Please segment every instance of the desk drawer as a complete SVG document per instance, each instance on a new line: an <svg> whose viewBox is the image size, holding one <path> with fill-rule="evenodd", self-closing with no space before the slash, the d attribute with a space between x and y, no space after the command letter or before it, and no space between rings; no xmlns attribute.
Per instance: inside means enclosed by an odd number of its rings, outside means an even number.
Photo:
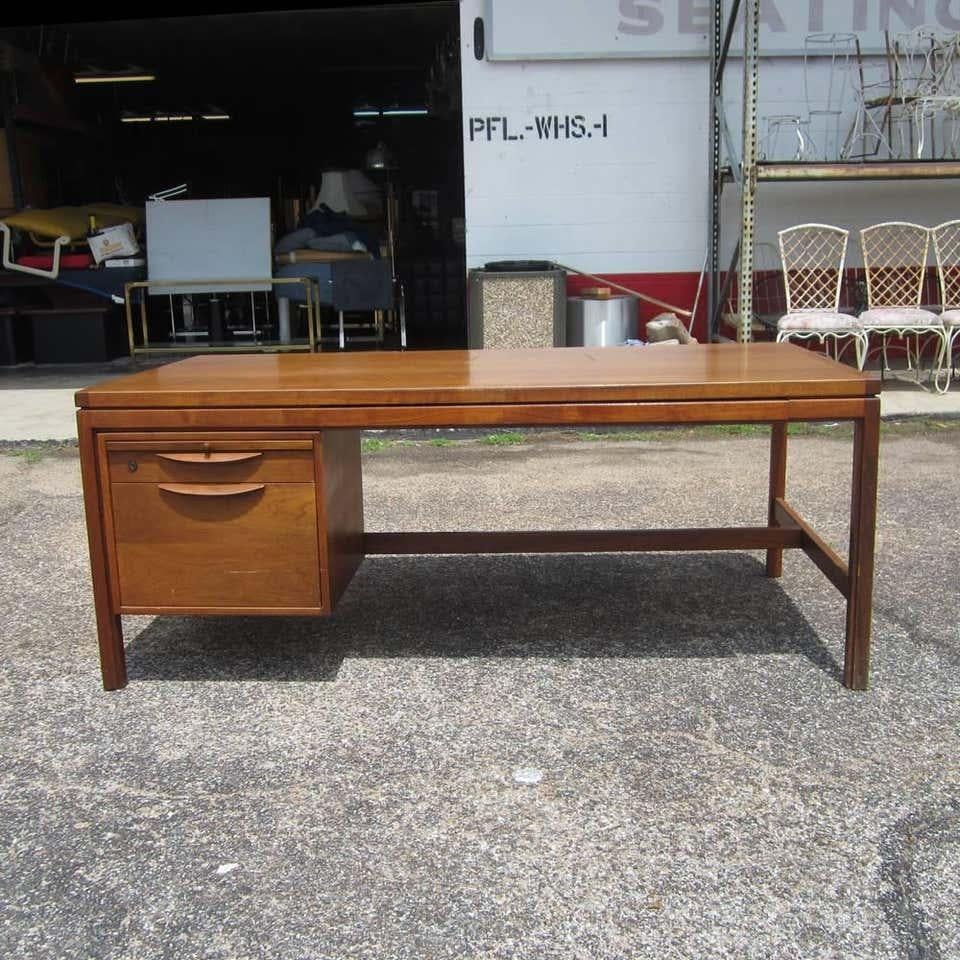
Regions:
<svg viewBox="0 0 960 960"><path fill-rule="evenodd" d="M266 441L246 440L107 442L107 449L111 483L157 483L169 481L186 483L279 482L312 482L314 478L314 455L311 440Z"/></svg>
<svg viewBox="0 0 960 960"><path fill-rule="evenodd" d="M121 608L316 608L321 606L316 490L314 483L269 483L245 481L191 483L177 480L163 483L113 482L112 503L119 598Z"/></svg>

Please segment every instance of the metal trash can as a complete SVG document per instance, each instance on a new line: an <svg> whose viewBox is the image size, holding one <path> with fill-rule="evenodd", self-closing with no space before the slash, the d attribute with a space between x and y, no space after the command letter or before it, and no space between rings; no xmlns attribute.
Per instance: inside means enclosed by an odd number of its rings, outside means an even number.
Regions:
<svg viewBox="0 0 960 960"><path fill-rule="evenodd" d="M636 337L637 321L637 297L620 294L602 297L573 296L567 298L566 333L566 345L600 347L624 345L625 341Z"/></svg>

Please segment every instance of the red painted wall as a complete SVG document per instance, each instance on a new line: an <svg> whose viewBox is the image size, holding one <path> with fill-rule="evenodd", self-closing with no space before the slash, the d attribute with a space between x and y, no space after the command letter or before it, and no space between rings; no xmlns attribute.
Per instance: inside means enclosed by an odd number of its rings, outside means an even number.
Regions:
<svg viewBox="0 0 960 960"><path fill-rule="evenodd" d="M607 274L597 275L620 283L627 287L688 310L692 309L700 275L696 273L677 272L673 273L655 273ZM777 317L787 312L782 277L778 271L764 271L756 274L754 293L754 310L765 316ZM863 268L847 268L841 292L841 309L847 312L857 312L866 308ZM707 294L705 277L692 334L702 342L706 339ZM922 303L936 307L940 300L936 269L929 268ZM640 301L637 338L645 339L645 323L664 309ZM575 274L567 274L567 295L574 295L586 288L598 286L597 282ZM727 300L734 298L735 290L731 290ZM728 330L722 332L731 335L734 331Z"/></svg>

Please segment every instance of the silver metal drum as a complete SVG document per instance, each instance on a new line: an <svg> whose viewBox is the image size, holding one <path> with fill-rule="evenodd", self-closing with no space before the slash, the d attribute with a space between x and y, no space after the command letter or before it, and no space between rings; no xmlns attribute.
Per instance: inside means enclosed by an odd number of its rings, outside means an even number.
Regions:
<svg viewBox="0 0 960 960"><path fill-rule="evenodd" d="M602 347L623 345L627 339L635 338L637 325L637 298L627 295L613 295L604 298L572 296L567 298L566 335L566 346L587 346Z"/></svg>

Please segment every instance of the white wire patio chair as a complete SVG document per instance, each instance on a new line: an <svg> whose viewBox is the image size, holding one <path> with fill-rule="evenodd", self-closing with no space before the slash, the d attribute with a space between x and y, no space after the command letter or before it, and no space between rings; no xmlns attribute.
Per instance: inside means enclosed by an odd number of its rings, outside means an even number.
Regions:
<svg viewBox="0 0 960 960"><path fill-rule="evenodd" d="M777 341L817 339L829 355L831 341L835 359L840 360L845 349L852 342L858 369L863 369L867 343L862 324L856 317L840 312L839 305L849 231L827 224L809 223L788 228L778 233L786 300L787 313L777 323Z"/></svg>
<svg viewBox="0 0 960 960"><path fill-rule="evenodd" d="M915 357L918 383L921 375L921 358L926 341L934 341L936 367L931 369L931 379L939 390L940 370L946 348L945 328L936 313L921 307L930 237L929 228L908 222L895 221L881 223L860 230L860 237L866 280L868 309L859 315L866 337L880 336L883 372L889 369L887 350L889 336L900 336L906 341L907 368L912 370L911 337Z"/></svg>
<svg viewBox="0 0 960 960"><path fill-rule="evenodd" d="M807 142L804 159L832 162L840 159L843 143L841 139L841 123L850 102L859 49L857 35L850 33L810 33L804 38L803 83L807 115Z"/></svg>
<svg viewBox="0 0 960 960"><path fill-rule="evenodd" d="M891 52L881 61L868 61L863 54L858 39L855 39L856 66L851 75L855 106L854 117L840 152L840 160L859 160L893 158L896 153L892 141L894 119L895 89L893 59Z"/></svg>
<svg viewBox="0 0 960 960"><path fill-rule="evenodd" d="M763 118L763 132L760 143L759 152L761 160L770 162L785 161L799 162L812 159L815 152L809 133L810 122L795 114L790 115L771 115Z"/></svg>
<svg viewBox="0 0 960 960"><path fill-rule="evenodd" d="M931 229L936 261L942 308L940 318L944 328L944 355L938 369L938 377L945 374L945 381L940 389L944 393L949 387L954 370L953 351L960 334L960 220L952 220L940 224Z"/></svg>
<svg viewBox="0 0 960 960"><path fill-rule="evenodd" d="M909 144L904 144L904 152L922 160L928 140L932 144L931 153L936 153L935 135L938 120L942 128L947 154L955 149L956 115L960 108L960 77L957 70L957 61L960 50L960 34L946 33L925 26L897 35L893 45L896 85L896 95L901 115L907 123Z"/></svg>

